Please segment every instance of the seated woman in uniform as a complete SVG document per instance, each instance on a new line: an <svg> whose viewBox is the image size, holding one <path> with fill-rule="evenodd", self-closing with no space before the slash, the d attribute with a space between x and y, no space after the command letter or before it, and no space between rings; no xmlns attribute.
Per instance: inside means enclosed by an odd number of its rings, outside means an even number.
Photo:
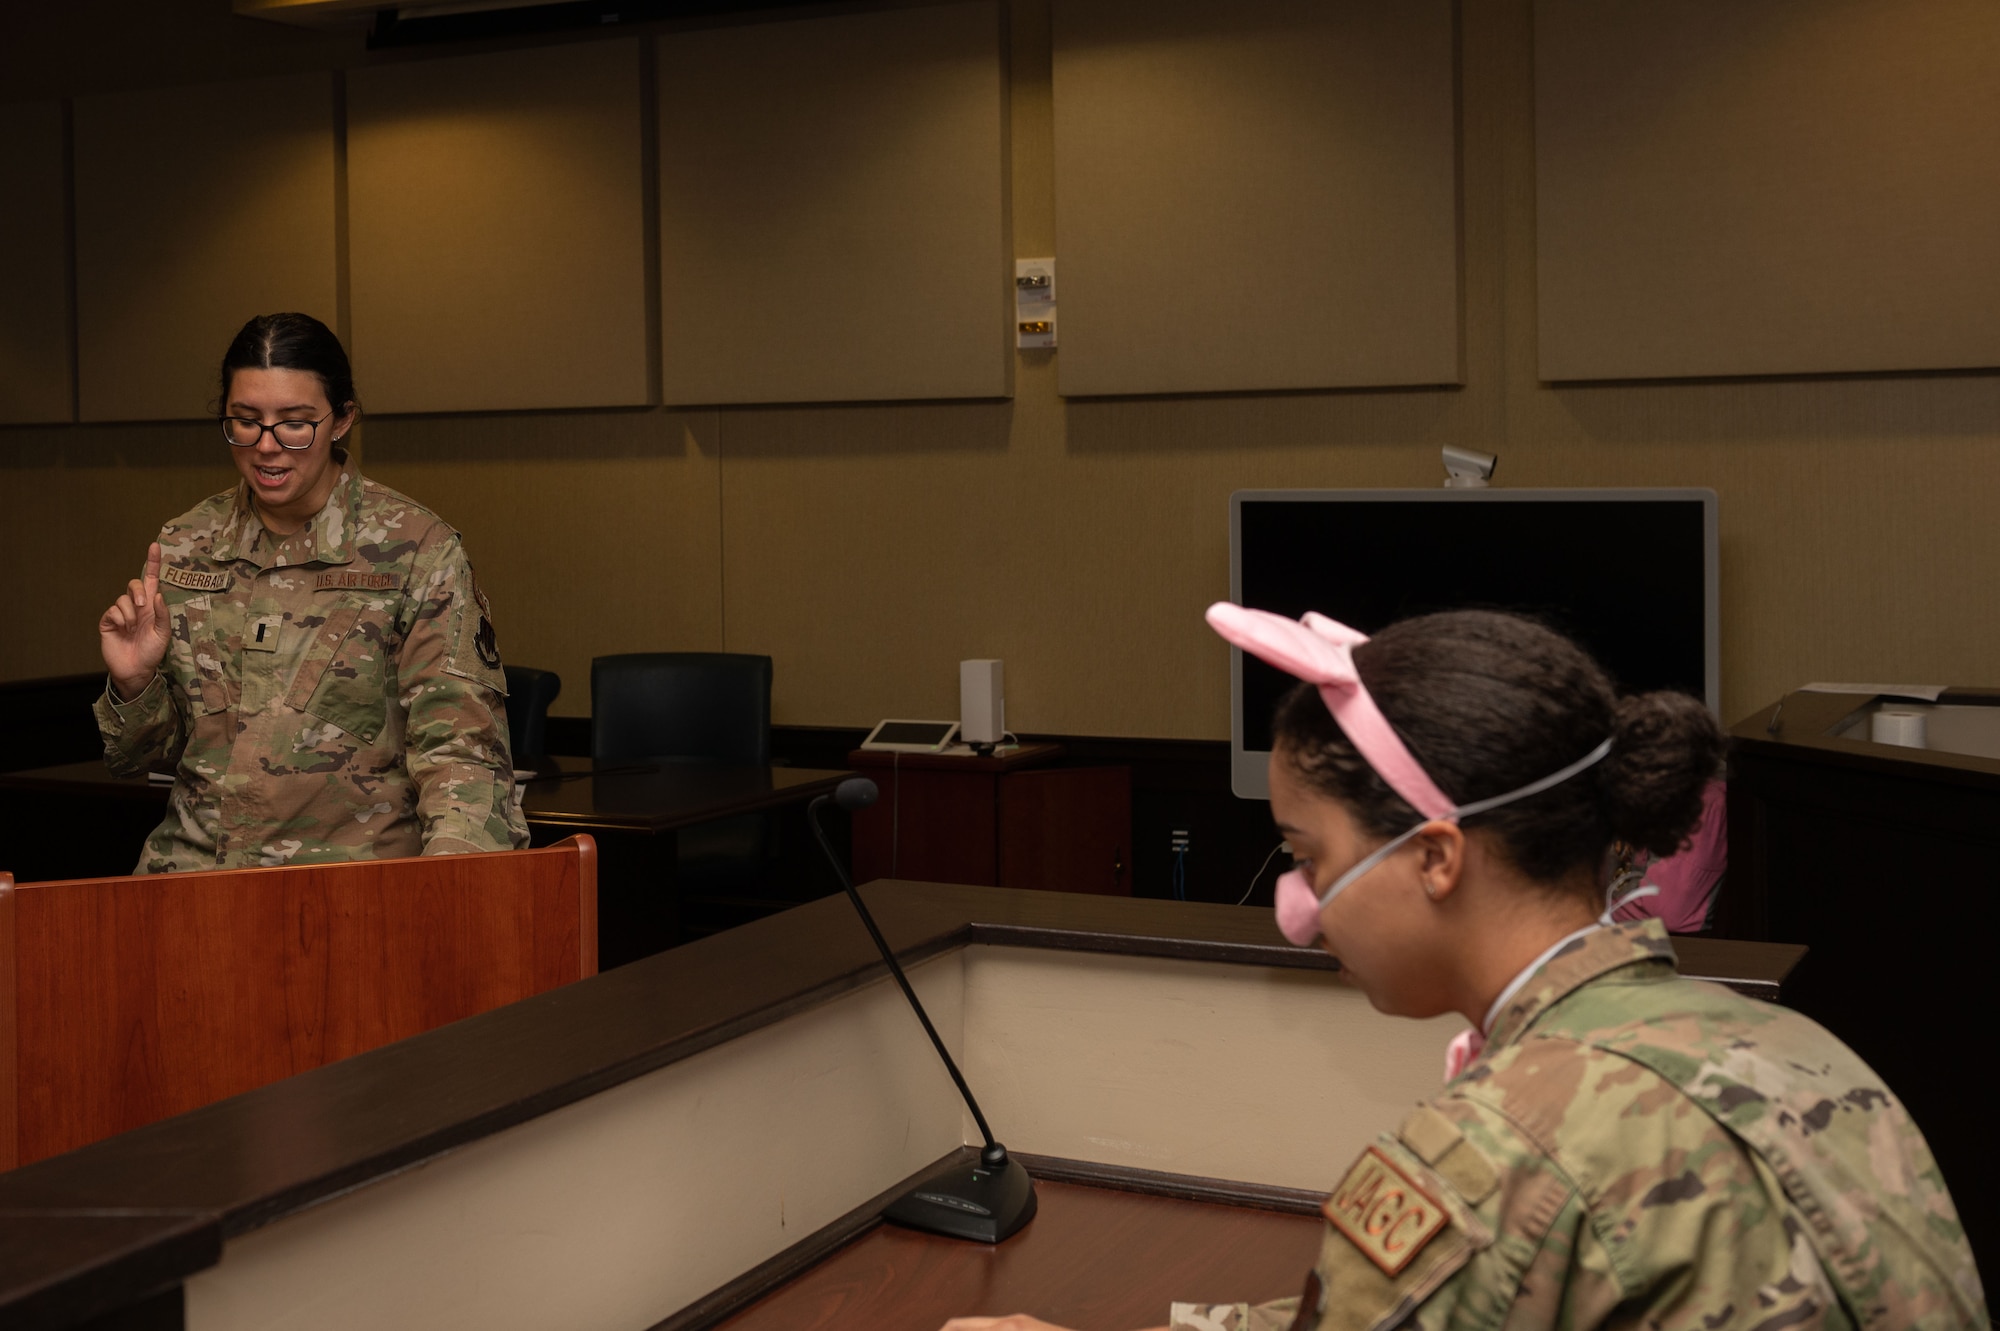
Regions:
<svg viewBox="0 0 2000 1331"><path fill-rule="evenodd" d="M154 872L496 850L526 845L526 826L514 805L501 665L487 608L455 531L423 506L358 474L341 445L360 414L347 358L335 334L309 315L276 313L247 322L226 351L221 368L221 431L242 482L167 523L147 553L144 569L98 624L109 684L95 708L109 766L119 774L171 767L175 775L167 816L147 841L137 872Z"/></svg>
<svg viewBox="0 0 2000 1331"><path fill-rule="evenodd" d="M1442 1091L1365 1151L1326 1199L1323 1247L1302 1296L1267 1305L1173 1306L1175 1331L1374 1327L1950 1328L1987 1325L1978 1274L1943 1179L1917 1128L1880 1078L1830 1034L1800 1015L1675 975L1673 950L1658 920L1614 924L1604 895L1613 840L1670 854L1694 826L1722 747L1717 725L1697 701L1671 693L1618 698L1603 671L1575 644L1529 621L1484 611L1443 613L1397 623L1372 640L1314 614L1301 623L1221 604L1209 620L1231 642L1304 680L1280 705L1270 776L1273 813L1299 864L1278 886L1278 922L1294 944L1321 942L1381 1012L1420 1018L1458 1011L1474 1024L1451 1044ZM1043 1324L1021 1317L956 1319L952 1331L1027 1331Z"/></svg>

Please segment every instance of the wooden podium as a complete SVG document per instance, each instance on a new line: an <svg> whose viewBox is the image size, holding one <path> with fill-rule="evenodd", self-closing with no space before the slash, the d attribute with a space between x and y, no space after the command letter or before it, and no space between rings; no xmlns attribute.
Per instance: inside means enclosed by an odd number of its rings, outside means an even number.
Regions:
<svg viewBox="0 0 2000 1331"><path fill-rule="evenodd" d="M1040 742L983 757L967 754L909 754L857 749L849 753L849 763L880 786L881 799L854 817L852 863L857 884L888 878L1116 895L1131 895L1131 780L1129 767L1060 767L1064 747Z"/></svg>
<svg viewBox="0 0 2000 1331"><path fill-rule="evenodd" d="M0 874L0 1169L43 1159L496 1008L597 973L595 843L580 835L546 849L22 884Z"/></svg>

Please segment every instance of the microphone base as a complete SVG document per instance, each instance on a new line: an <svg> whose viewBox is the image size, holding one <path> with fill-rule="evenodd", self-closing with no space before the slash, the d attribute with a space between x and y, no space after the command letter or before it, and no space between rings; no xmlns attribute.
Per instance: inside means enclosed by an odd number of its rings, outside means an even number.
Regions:
<svg viewBox="0 0 2000 1331"><path fill-rule="evenodd" d="M1037 1198L1032 1181L1020 1163L1010 1158L996 1171L977 1161L956 1167L931 1178L885 1208L883 1218L909 1228L950 1237L993 1244L1005 1240L1029 1222L1037 1211Z"/></svg>

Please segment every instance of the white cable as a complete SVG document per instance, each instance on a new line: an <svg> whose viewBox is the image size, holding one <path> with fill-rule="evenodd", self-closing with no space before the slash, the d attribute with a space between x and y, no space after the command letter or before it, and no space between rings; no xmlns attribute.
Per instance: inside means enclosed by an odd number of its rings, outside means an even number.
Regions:
<svg viewBox="0 0 2000 1331"><path fill-rule="evenodd" d="M1268 867L1279 851L1286 849L1287 843L1281 840L1267 856L1265 860L1253 876L1245 892L1236 904L1240 906L1246 904L1250 896L1254 891L1257 882Z"/></svg>

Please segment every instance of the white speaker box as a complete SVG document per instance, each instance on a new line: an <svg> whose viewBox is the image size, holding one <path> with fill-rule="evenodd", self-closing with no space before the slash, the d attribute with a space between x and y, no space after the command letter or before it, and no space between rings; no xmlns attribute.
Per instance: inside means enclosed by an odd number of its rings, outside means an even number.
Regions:
<svg viewBox="0 0 2000 1331"><path fill-rule="evenodd" d="M969 745L998 745L1005 734L1003 672L1003 663L1000 659L964 660L960 665L961 713L959 741Z"/></svg>

